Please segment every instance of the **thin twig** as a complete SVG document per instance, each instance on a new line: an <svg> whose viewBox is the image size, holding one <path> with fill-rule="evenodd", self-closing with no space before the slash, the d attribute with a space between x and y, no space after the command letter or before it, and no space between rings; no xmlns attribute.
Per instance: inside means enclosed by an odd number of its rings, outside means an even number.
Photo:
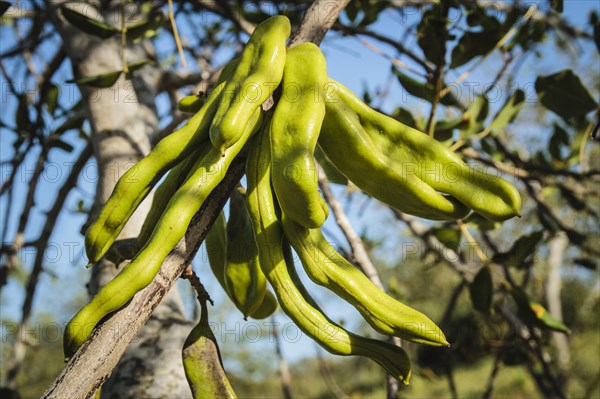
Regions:
<svg viewBox="0 0 600 399"><path fill-rule="evenodd" d="M495 357L491 372L488 378L486 389L483 395L482 394L482 399L490 399L492 396L493 389L496 378L500 369L501 363L501 353L497 353Z"/></svg>
<svg viewBox="0 0 600 399"><path fill-rule="evenodd" d="M338 399L350 399L350 396L346 394L336 382L333 376L330 368L322 354L322 349L315 344L317 356L317 360L319 365L319 369L320 373L334 397Z"/></svg>
<svg viewBox="0 0 600 399"><path fill-rule="evenodd" d="M281 382L282 390L283 395L285 399L292 399L291 388L291 374L287 363L283 355L279 333L276 327L277 325L274 314L271 316L272 334L275 344L276 354L278 361Z"/></svg>
<svg viewBox="0 0 600 399"><path fill-rule="evenodd" d="M175 41L179 55L181 61L182 67L186 68L186 61L182 46L175 19L173 11L173 7L172 0L168 0L168 15L170 20Z"/></svg>

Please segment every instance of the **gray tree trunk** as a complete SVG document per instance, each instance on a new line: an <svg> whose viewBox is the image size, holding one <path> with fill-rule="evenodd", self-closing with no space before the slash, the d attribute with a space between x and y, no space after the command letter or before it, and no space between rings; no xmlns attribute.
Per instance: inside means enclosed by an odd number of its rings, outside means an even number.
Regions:
<svg viewBox="0 0 600 399"><path fill-rule="evenodd" d="M549 241L548 274L548 278L546 284L546 296L549 312L559 320L563 320L561 298L562 279L560 274L565 252L568 242L568 236L563 232L559 232ZM569 344L566 335L562 333L553 332L552 335L556 345L557 353L557 360L560 368L564 371L568 370L570 362L570 353Z"/></svg>
<svg viewBox="0 0 600 399"><path fill-rule="evenodd" d="M92 139L99 172L92 219L96 214L109 197L119 177L151 150L149 136L158 131L158 120L153 100L152 86L148 84L157 72L147 65L134 82L120 78L110 89L82 88L83 101L87 109L92 129ZM181 361L181 347L192 325L184 317L178 290L174 288L156 309L147 325L142 329L127 351L113 375L104 385L103 396L108 397L130 398L169 397L185 398L190 396ZM61 34L76 76L91 76L122 69L121 47L119 39L101 40L77 30L66 23L58 21L57 25ZM94 266L91 280L88 288L92 294L113 278L118 271L113 263L103 261ZM122 231L119 238L129 238L137 236L149 207L149 200L143 202ZM132 61L140 57L140 48L128 50L128 59ZM144 99L138 99L138 93L145 93Z"/></svg>

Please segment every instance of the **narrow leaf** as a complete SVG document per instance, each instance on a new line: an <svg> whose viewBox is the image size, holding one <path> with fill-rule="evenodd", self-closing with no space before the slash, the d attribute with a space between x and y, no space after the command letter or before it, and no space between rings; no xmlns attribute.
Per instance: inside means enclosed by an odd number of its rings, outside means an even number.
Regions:
<svg viewBox="0 0 600 399"><path fill-rule="evenodd" d="M56 84L52 83L50 83L47 90L46 97L46 103L47 111L52 115L54 115L56 108L58 104L58 97L60 93L59 88Z"/></svg>
<svg viewBox="0 0 600 399"><path fill-rule="evenodd" d="M484 123L489 111L489 101L485 95L480 95L475 98L464 113L463 118L466 122L464 126L461 129L460 138L466 138L482 131Z"/></svg>
<svg viewBox="0 0 600 399"><path fill-rule="evenodd" d="M80 30L84 32L104 39L109 38L119 32L119 30L109 25L80 13L70 8L65 3L60 7L63 15L68 22Z"/></svg>
<svg viewBox="0 0 600 399"><path fill-rule="evenodd" d="M483 314L490 315L492 310L493 298L493 281L491 272L489 267L485 266L479 270L472 283L469 286L469 293L474 309L483 313Z"/></svg>
<svg viewBox="0 0 600 399"><path fill-rule="evenodd" d="M161 28L164 23L165 19L165 15L162 11L158 11L149 15L147 19L138 23L131 25L127 27L126 36L128 40L134 41L139 39L148 38L155 36L158 29Z"/></svg>
<svg viewBox="0 0 600 399"><path fill-rule="evenodd" d="M570 329L563 323L559 320L553 317L545 308L542 304L528 297L524 290L519 287L513 287L511 293L519 309L521 317L527 322L539 328L561 332L566 334L570 334Z"/></svg>
<svg viewBox="0 0 600 399"><path fill-rule="evenodd" d="M404 108L400 107L393 111L393 112L391 116L398 121L404 124L413 128L417 128L417 124L416 121L411 112Z"/></svg>
<svg viewBox="0 0 600 399"><path fill-rule="evenodd" d="M494 132L498 132L504 130L504 128L514 120L523 106L525 99L525 94L523 90L518 89L507 101L503 107L498 112L495 116L488 128Z"/></svg>
<svg viewBox="0 0 600 399"><path fill-rule="evenodd" d="M122 71L114 71L103 74L94 76L80 78L80 79L68 81L76 83L80 85L84 85L97 88L107 88L113 86L117 81L121 75Z"/></svg>
<svg viewBox="0 0 600 399"><path fill-rule="evenodd" d="M425 100L429 102L433 102L437 93L433 84L420 82L417 80L405 74L398 69L392 66L392 71L397 77L400 83L406 90L410 94L414 96ZM450 92L440 99L440 103L447 106L452 106L459 107L460 103L452 92Z"/></svg>

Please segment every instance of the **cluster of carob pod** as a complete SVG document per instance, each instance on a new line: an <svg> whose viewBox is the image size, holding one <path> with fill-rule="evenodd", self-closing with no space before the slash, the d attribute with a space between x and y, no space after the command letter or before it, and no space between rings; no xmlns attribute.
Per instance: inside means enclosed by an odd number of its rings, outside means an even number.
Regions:
<svg viewBox="0 0 600 399"><path fill-rule="evenodd" d="M212 272L245 317L264 318L274 312L278 304L303 332L333 354L368 356L401 382L409 382L411 366L406 352L393 344L352 334L327 317L311 297L296 274L292 254L293 247L309 277L350 303L377 332L414 342L437 346L448 345L443 332L426 316L384 293L328 243L319 229L328 216L328 208L319 192L314 151L322 151L339 172L367 193L398 210L429 219L450 220L462 218L472 210L492 220L504 220L519 214L520 196L511 183L469 167L460 158L436 140L370 108L348 89L328 78L325 59L319 48L310 42L286 49L286 42L291 32L288 18L275 15L257 26L240 57L225 66L214 89L185 125L158 143L154 150L120 179L113 193L86 234L85 243L90 264L109 254L116 238L135 209L159 181L169 172L155 193L151 209L136 241L135 257L69 322L64 339L65 356L71 357L103 317L120 308L153 280L165 258L185 234L191 219L224 176L235 157L247 146L246 189L240 186L231 194L229 220L221 213L205 240ZM206 326L206 309L203 305L203 328L195 329L186 342L184 362L192 390L203 395L234 396L230 387L216 386L215 369L205 369L199 358L195 372L189 357L204 351L189 350L190 346L216 343ZM267 112L260 106L274 93L277 105Z"/></svg>

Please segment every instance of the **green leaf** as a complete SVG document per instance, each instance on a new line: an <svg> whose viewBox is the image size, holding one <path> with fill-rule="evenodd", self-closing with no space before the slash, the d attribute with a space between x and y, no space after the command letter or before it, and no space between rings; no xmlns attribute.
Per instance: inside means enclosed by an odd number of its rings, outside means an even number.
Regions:
<svg viewBox="0 0 600 399"><path fill-rule="evenodd" d="M583 116L596 108L597 104L583 85L578 77L574 74L572 70L568 69L551 75L545 76L539 76L536 80L535 87L539 98L542 104L547 108L565 119Z"/></svg>
<svg viewBox="0 0 600 399"><path fill-rule="evenodd" d="M480 229L478 230L487 231L492 230L496 228L501 225L499 222L495 222L485 218L477 213L473 212L465 220L465 222L474 227Z"/></svg>
<svg viewBox="0 0 600 399"><path fill-rule="evenodd" d="M11 5L11 3L6 1L0 1L0 17L3 16L8 9Z"/></svg>
<svg viewBox="0 0 600 399"><path fill-rule="evenodd" d="M485 10L481 7L475 4L474 3L474 7L467 8L467 16L466 20L468 25L472 27L480 26L486 31L498 30L501 25L497 18L487 14Z"/></svg>
<svg viewBox="0 0 600 399"><path fill-rule="evenodd" d="M524 104L525 100L525 92L519 89L514 92L514 93L507 101L503 107L498 112L490 124L489 129L494 132L498 132L504 130L504 128L514 120Z"/></svg>
<svg viewBox="0 0 600 399"><path fill-rule="evenodd" d="M397 107L393 112L391 116L398 121L404 124L413 128L417 128L417 124L415 119L411 113L411 112L404 108L401 107Z"/></svg>
<svg viewBox="0 0 600 399"><path fill-rule="evenodd" d="M318 144L315 150L315 157L317 161L322 168L324 172L328 182L344 185L348 185L348 180L335 166L327 157Z"/></svg>
<svg viewBox="0 0 600 399"><path fill-rule="evenodd" d="M476 97L464 113L463 118L466 122L464 126L460 128L461 131L460 138L466 138L483 130L483 125L489 111L489 102L486 96L482 94L482 95Z"/></svg>
<svg viewBox="0 0 600 399"><path fill-rule="evenodd" d="M75 83L79 85L83 85L98 88L107 88L113 86L117 81L121 75L122 71L112 71L104 74L81 78L76 80L72 80L66 81L70 83Z"/></svg>
<svg viewBox="0 0 600 399"><path fill-rule="evenodd" d="M410 94L414 96L425 100L432 103L435 98L436 92L435 88L432 84L420 82L392 66L392 71L397 77L400 83L406 90ZM440 99L440 103L447 106L452 106L459 107L460 103L453 93L450 92Z"/></svg>
<svg viewBox="0 0 600 399"><path fill-rule="evenodd" d="M417 28L417 38L418 44L422 50L427 60L428 60L435 64L441 64L444 57L444 44L440 37L441 37L446 28L446 16L442 15L442 8L439 4L435 4L433 7L425 11Z"/></svg>
<svg viewBox="0 0 600 399"><path fill-rule="evenodd" d="M144 66L149 64L153 64L155 62L151 60L141 60L128 64L128 72L126 75L126 79L131 79L132 77L133 72L137 71L138 70Z"/></svg>
<svg viewBox="0 0 600 399"><path fill-rule="evenodd" d="M58 104L58 97L60 93L59 87L55 84L54 83L50 83L47 89L46 98L46 103L47 111L52 115L54 115L56 108Z"/></svg>
<svg viewBox="0 0 600 399"><path fill-rule="evenodd" d="M454 130L460 127L467 125L467 122L463 116L460 116L453 119L447 120L442 120L436 121L434 129L434 138L439 141L442 142L449 140L453 137Z"/></svg>
<svg viewBox="0 0 600 399"><path fill-rule="evenodd" d="M354 23L355 22L357 17L360 10L359 7L360 7L359 2L358 0L351 0L348 4L344 9L346 16L350 21Z"/></svg>
<svg viewBox="0 0 600 399"><path fill-rule="evenodd" d="M476 275L473 281L469 286L469 292L471 301L475 310L487 315L491 315L493 300L493 281L491 272L489 267L483 266Z"/></svg>
<svg viewBox="0 0 600 399"><path fill-rule="evenodd" d="M528 50L538 43L544 40L546 28L546 23L542 20L529 20L520 26L510 42L504 46L505 50L508 51L512 50L516 45L520 45L524 50Z"/></svg>
<svg viewBox="0 0 600 399"><path fill-rule="evenodd" d="M461 236L460 230L456 224L452 225L453 226L441 225L435 226L431 228L431 233L446 247L455 251L459 248L460 244Z"/></svg>
<svg viewBox="0 0 600 399"><path fill-rule="evenodd" d="M456 68L465 64L474 58L478 56L484 55L493 50L501 37L499 29L494 31L486 31L478 32L468 31L464 33L452 51L450 67L452 68Z"/></svg>
<svg viewBox="0 0 600 399"><path fill-rule="evenodd" d="M109 38L121 31L118 29L95 19L89 17L73 9L69 8L67 4L63 4L60 8L63 15L68 22L80 30L84 32L104 39Z"/></svg>
<svg viewBox="0 0 600 399"><path fill-rule="evenodd" d="M54 140L51 140L48 144L50 149L51 148L58 148L63 150L69 153L73 151L74 147L70 144L62 140L58 139Z"/></svg>
<svg viewBox="0 0 600 399"><path fill-rule="evenodd" d="M562 160L563 158L561 151L562 146L569 144L569 136L567 132L561 127L555 123L554 126L554 132L550 139L549 144L549 151L552 157L557 160Z"/></svg>
<svg viewBox="0 0 600 399"><path fill-rule="evenodd" d="M570 329L563 323L559 320L553 317L545 308L542 304L528 297L523 289L515 286L512 290L511 293L519 309L519 312L524 321L542 329L555 331L570 334Z"/></svg>
<svg viewBox="0 0 600 399"><path fill-rule="evenodd" d="M544 235L543 229L520 237L516 240L510 250L506 252L496 254L492 260L495 263L507 266L515 266L519 268L527 268L533 263L536 250Z"/></svg>
<svg viewBox="0 0 600 399"><path fill-rule="evenodd" d="M562 13L564 9L564 7L563 0L550 0L550 4L553 9L559 13Z"/></svg>
<svg viewBox="0 0 600 399"><path fill-rule="evenodd" d="M165 19L165 14L161 11L156 11L149 15L147 19L138 23L127 26L126 36L128 40L137 41L135 40L155 37L157 30L163 26Z"/></svg>

